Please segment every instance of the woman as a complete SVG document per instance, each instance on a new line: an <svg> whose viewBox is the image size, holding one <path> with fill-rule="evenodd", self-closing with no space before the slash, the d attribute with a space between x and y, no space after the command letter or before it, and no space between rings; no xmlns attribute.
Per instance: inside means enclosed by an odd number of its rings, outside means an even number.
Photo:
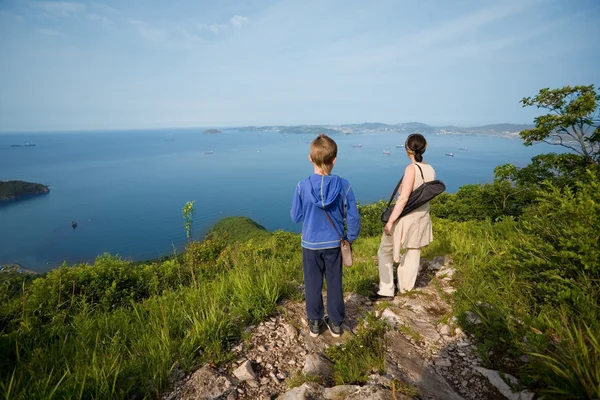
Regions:
<svg viewBox="0 0 600 400"><path fill-rule="evenodd" d="M423 184L423 182L435 180L435 171L431 166L423 162L423 154L427 146L425 138L420 134L410 134L405 143L405 148L411 163L405 168L403 181L399 190L399 195L391 215L385 226L378 252L378 263L380 281L376 299L385 300L392 300L394 296L394 275L393 266L394 262L399 263L397 271L399 293L403 293L414 288L419 268L420 256L420 248L427 245L433 240L432 227L429 210L429 202L400 218L399 218L413 190ZM406 249L404 255L400 254L400 249Z"/></svg>

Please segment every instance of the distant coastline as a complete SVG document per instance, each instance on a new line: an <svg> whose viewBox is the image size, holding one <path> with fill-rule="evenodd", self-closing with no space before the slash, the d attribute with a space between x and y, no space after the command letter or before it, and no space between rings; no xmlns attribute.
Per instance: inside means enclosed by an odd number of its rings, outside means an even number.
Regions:
<svg viewBox="0 0 600 400"><path fill-rule="evenodd" d="M0 203L19 200L30 197L49 193L50 190L48 186L42 184L15 180L9 181L0 181Z"/></svg>
<svg viewBox="0 0 600 400"><path fill-rule="evenodd" d="M211 134L218 134L223 133L220 130L216 129L209 129L204 131L206 132L204 133Z"/></svg>

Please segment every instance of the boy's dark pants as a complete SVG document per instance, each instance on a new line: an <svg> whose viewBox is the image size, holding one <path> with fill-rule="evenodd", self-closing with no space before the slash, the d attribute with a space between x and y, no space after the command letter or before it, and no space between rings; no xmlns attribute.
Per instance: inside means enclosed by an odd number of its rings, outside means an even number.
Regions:
<svg viewBox="0 0 600 400"><path fill-rule="evenodd" d="M325 276L327 283L327 309L329 320L337 325L341 324L344 320L345 316L345 310L342 285L342 267L341 252L340 248L313 250L302 248L304 277L306 297L306 307L307 315L310 320L315 320L322 319L324 315L323 299L322 295L323 277Z"/></svg>

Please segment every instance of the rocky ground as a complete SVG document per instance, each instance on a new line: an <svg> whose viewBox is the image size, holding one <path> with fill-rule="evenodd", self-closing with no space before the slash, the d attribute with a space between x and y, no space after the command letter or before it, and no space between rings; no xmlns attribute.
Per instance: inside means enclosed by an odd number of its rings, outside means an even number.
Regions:
<svg viewBox="0 0 600 400"><path fill-rule="evenodd" d="M456 324L447 300L454 289L451 284L454 271L449 258L439 257L429 261L423 260L416 289L407 295L397 296L390 302L375 304L365 297L352 293L346 297L346 313L345 334L335 339L327 331L315 339L309 336L303 303L286 301L281 304L280 313L259 325L247 328L248 339L234 347L235 361L218 369L207 365L187 376L180 376L172 392L164 396L163 400L186 399L395 399L533 399L533 393L526 391L518 391L516 379L509 375L483 368L470 339ZM332 386L332 365L323 354L327 347L344 343L352 336L361 319L371 310L393 327L386 333L385 358L385 374L373 374L365 385ZM320 377L327 387L314 382L308 382L296 388L289 389L290 379L300 373ZM405 391L398 391L392 382L402 382L414 398ZM474 313L471 317L471 323L480 323Z"/></svg>

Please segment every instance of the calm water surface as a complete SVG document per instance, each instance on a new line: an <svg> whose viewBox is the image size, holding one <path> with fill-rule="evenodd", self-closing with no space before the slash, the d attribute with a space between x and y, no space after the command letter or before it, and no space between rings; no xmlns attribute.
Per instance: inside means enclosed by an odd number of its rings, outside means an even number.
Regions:
<svg viewBox="0 0 600 400"><path fill-rule="evenodd" d="M50 186L51 194L0 206L0 263L18 263L29 269L46 271L66 261L70 263L88 261L105 252L137 260L148 259L168 254L184 245L185 236L181 211L185 202L195 200L194 237L201 238L214 223L224 216L243 215L253 219L270 230L282 229L299 232L300 226L292 223L289 216L292 195L297 182L313 172L307 159L308 145L314 136L230 130L214 135L204 133L202 128L145 131L15 134L0 134L0 180L22 180L42 183ZM536 154L557 150L549 145L526 147L518 140L486 136L457 136L429 135L425 161L431 163L451 193L466 183L484 183L492 180L494 166L509 162L523 166ZM406 153L395 145L404 143L407 134L383 133L335 136L339 151L334 173L349 179L359 202L366 203L389 197L407 162ZM11 145L33 143L36 147L11 147ZM71 229L72 220L78 223L77 229ZM383 155L384 150L390 151L391 155Z"/></svg>

